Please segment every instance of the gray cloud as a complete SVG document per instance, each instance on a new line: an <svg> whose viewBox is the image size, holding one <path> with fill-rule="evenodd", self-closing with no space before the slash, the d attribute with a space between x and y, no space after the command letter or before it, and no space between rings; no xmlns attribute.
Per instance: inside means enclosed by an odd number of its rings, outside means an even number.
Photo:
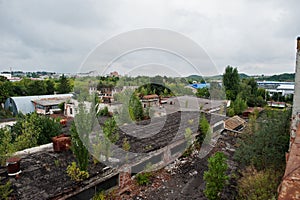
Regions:
<svg viewBox="0 0 300 200"><path fill-rule="evenodd" d="M76 72L80 70L80 66L90 51L100 43L120 33L146 27L155 27L172 30L183 34L195 41L203 48L214 62L219 73L223 73L225 66L230 65L238 67L239 71L251 74L268 74L294 71L295 47L295 41L300 29L300 23L296 23L300 16L299 10L300 2L296 0L283 1L279 0L253 1L223 1L213 0L208 2L195 0L187 1L178 0L170 1L141 1L137 0L129 1L101 0L103 1L90 0L86 1L82 0L46 1L31 0L21 1L0 0L0 72L10 68L30 71L41 70L64 72ZM126 67L132 63L127 60L125 64L115 63L122 70L126 71ZM143 61L135 61L132 65L141 64ZM203 74L212 74L204 70ZM170 61L169 65L175 65Z"/></svg>

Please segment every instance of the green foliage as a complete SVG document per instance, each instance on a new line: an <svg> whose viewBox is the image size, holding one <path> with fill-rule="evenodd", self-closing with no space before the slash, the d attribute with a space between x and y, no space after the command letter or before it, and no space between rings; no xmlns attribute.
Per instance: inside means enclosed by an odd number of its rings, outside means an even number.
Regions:
<svg viewBox="0 0 300 200"><path fill-rule="evenodd" d="M49 79L45 81L46 89L47 93L46 91L46 94L54 94L55 88L55 82L51 79Z"/></svg>
<svg viewBox="0 0 300 200"><path fill-rule="evenodd" d="M151 183L152 173L150 172L144 172L137 174L135 178L136 178L137 184L141 186L147 185Z"/></svg>
<svg viewBox="0 0 300 200"><path fill-rule="evenodd" d="M129 151L131 147L129 142L126 137L125 139L124 137L123 141L123 145L122 146L123 150L128 151Z"/></svg>
<svg viewBox="0 0 300 200"><path fill-rule="evenodd" d="M106 105L103 109L99 110L99 113L98 111L97 116L109 116L109 113L108 108Z"/></svg>
<svg viewBox="0 0 300 200"><path fill-rule="evenodd" d="M0 106L0 119L3 119L12 118L13 116L11 112L2 108L2 106Z"/></svg>
<svg viewBox="0 0 300 200"><path fill-rule="evenodd" d="M12 83L5 78L7 77L0 76L0 104L5 102L6 99L10 96L12 89Z"/></svg>
<svg viewBox="0 0 300 200"><path fill-rule="evenodd" d="M263 76L260 78L259 79L259 80L274 81L292 82L296 81L295 80L295 73L284 73L282 74L270 76L269 77Z"/></svg>
<svg viewBox="0 0 300 200"><path fill-rule="evenodd" d="M7 200L11 198L9 198L10 194L14 191L11 189L11 182L9 181L4 184L1 184L0 187L0 199L3 200Z"/></svg>
<svg viewBox="0 0 300 200"><path fill-rule="evenodd" d="M239 115L242 114L245 109L247 109L247 104L245 100L244 100L238 95L234 102L232 103L231 108L233 108L235 115Z"/></svg>
<svg viewBox="0 0 300 200"><path fill-rule="evenodd" d="M276 199L277 193L277 187L281 180L281 173L276 170L272 169L267 169L262 171L258 171L253 167L249 166L251 167L249 167L242 171L242 176L238 181L238 199L253 200L255 200Z"/></svg>
<svg viewBox="0 0 300 200"><path fill-rule="evenodd" d="M226 94L227 99L231 100L235 100L237 95L239 92L239 88L240 80L237 68L234 68L230 66L227 66L223 75L223 84L225 88Z"/></svg>
<svg viewBox="0 0 300 200"><path fill-rule="evenodd" d="M154 82L152 83L148 83L144 85L143 85L137 89L136 93L140 94L142 96L151 94L155 94L165 96L173 96L173 94L169 88L165 87L165 85L161 79L162 78L158 78L159 76L153 78L158 80L154 80Z"/></svg>
<svg viewBox="0 0 300 200"><path fill-rule="evenodd" d="M65 108L65 102L63 102L58 105L58 106L61 111L64 112Z"/></svg>
<svg viewBox="0 0 300 200"><path fill-rule="evenodd" d="M111 151L110 153L110 149L111 143L115 143L119 138L119 136L117 132L116 134L117 127L116 122L113 117L110 119L106 120L103 126L102 127L104 137L102 142L103 142L104 149L104 153L106 160L109 158Z"/></svg>
<svg viewBox="0 0 300 200"><path fill-rule="evenodd" d="M103 190L101 191L94 196L93 196L92 200L105 200L107 198L104 191Z"/></svg>
<svg viewBox="0 0 300 200"><path fill-rule="evenodd" d="M129 113L129 103L131 95L133 95L133 90L127 89L122 92L114 95L114 97L117 101L122 103L122 107L118 110L118 114L116 115L116 119L119 125L120 124L130 123L132 122L131 117Z"/></svg>
<svg viewBox="0 0 300 200"><path fill-rule="evenodd" d="M86 147L82 141L79 135L76 127L74 123L71 126L71 143L72 141L71 149L75 156L79 166L79 169L82 171L86 171L88 166L89 154L89 153ZM76 163L75 164L76 166Z"/></svg>
<svg viewBox="0 0 300 200"><path fill-rule="evenodd" d="M12 131L13 129L13 134L16 136L18 141L21 142L23 147L18 147L19 151L23 148L33 147L33 146L45 144L51 142L51 138L60 134L62 128L58 120L53 119L46 116L39 115L36 113L29 113L31 114L24 115L20 114L17 118L17 123L13 126ZM26 139L30 143L26 144Z"/></svg>
<svg viewBox="0 0 300 200"><path fill-rule="evenodd" d="M90 143L89 136L93 129L96 122L96 107L95 102L96 104L96 99L94 95L91 95L89 98L92 100L91 105L89 110L88 110L83 102L80 102L78 106L78 112L74 118L74 122L71 127L71 138L72 144L71 149L75 155L76 158L79 166L80 170L85 171L86 171L88 164L89 157L89 153L86 147L86 146L90 145Z"/></svg>
<svg viewBox="0 0 300 200"><path fill-rule="evenodd" d="M220 199L220 194L222 191L224 187L225 183L228 179L228 177L226 173L228 166L226 162L226 158L224 154L222 152L218 152L213 156L208 159L208 171L205 171L204 174L203 178L206 183L204 193L207 198L211 200L218 199Z"/></svg>
<svg viewBox="0 0 300 200"><path fill-rule="evenodd" d="M185 131L185 139L187 142L187 147L191 146L192 142L192 130L190 128L186 128Z"/></svg>
<svg viewBox="0 0 300 200"><path fill-rule="evenodd" d="M242 139L238 141L239 147L236 151L234 157L242 166L246 166L253 165L256 169L260 170L272 167L276 169L282 167L285 162L285 152L287 152L289 144L289 136L290 118L291 114L290 111L284 111L266 110L264 114L257 119L251 119L250 127L248 126L242 135Z"/></svg>
<svg viewBox="0 0 300 200"><path fill-rule="evenodd" d="M6 159L15 151L14 147L12 143L12 138L10 130L7 128L4 128L0 129L0 165L4 166L6 162Z"/></svg>
<svg viewBox="0 0 300 200"><path fill-rule="evenodd" d="M200 134L198 138L198 142L201 143L203 142L206 136L210 129L210 125L207 119L206 118L204 113L201 113L201 115L199 121L199 126Z"/></svg>
<svg viewBox="0 0 300 200"><path fill-rule="evenodd" d="M78 182L82 181L88 178L89 177L89 173L87 171L83 170L81 170L78 166L77 168L76 162L72 162L70 166L69 164L67 168L67 172L68 176L72 179L71 180Z"/></svg>
<svg viewBox="0 0 300 200"><path fill-rule="evenodd" d="M66 76L65 78L64 74L60 77L57 90L58 92L58 93L62 94L71 92L72 90L71 83L70 85L70 81Z"/></svg>
<svg viewBox="0 0 300 200"><path fill-rule="evenodd" d="M230 107L227 109L227 116L232 117L236 114L235 113L234 108Z"/></svg>
<svg viewBox="0 0 300 200"><path fill-rule="evenodd" d="M134 94L133 94L130 99L129 104L129 112L131 119L135 121L139 121L143 119L144 117L144 112L142 104L139 99L139 97Z"/></svg>
<svg viewBox="0 0 300 200"><path fill-rule="evenodd" d="M202 98L209 98L210 97L210 93L208 88L206 87L202 88L197 89L196 96Z"/></svg>

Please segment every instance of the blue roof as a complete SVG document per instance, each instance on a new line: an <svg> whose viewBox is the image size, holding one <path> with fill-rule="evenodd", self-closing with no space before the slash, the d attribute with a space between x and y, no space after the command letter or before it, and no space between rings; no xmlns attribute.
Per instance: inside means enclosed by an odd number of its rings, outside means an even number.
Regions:
<svg viewBox="0 0 300 200"><path fill-rule="evenodd" d="M199 83L195 84L192 84L188 85L196 89L209 88L210 87L210 83Z"/></svg>

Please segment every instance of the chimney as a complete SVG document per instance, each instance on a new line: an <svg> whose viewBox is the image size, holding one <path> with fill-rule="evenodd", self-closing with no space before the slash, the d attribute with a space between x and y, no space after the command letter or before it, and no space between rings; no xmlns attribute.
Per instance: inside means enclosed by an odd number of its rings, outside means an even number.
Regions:
<svg viewBox="0 0 300 200"><path fill-rule="evenodd" d="M298 128L297 125L300 120L300 116L299 118L298 115L300 112L300 36L298 36L297 39L297 48L296 57L295 76L295 84L294 89L293 106L292 113L291 132L291 138L293 138L296 136L296 132L292 130L296 130Z"/></svg>
<svg viewBox="0 0 300 200"><path fill-rule="evenodd" d="M298 36L297 39L297 52L299 52L300 50L300 36Z"/></svg>

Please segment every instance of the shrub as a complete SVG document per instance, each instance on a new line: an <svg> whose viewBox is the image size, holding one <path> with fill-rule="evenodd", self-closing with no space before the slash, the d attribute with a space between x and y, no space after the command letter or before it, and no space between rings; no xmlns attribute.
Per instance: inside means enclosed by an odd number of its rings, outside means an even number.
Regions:
<svg viewBox="0 0 300 200"><path fill-rule="evenodd" d="M104 108L98 111L97 116L109 116L109 113L108 108L106 105Z"/></svg>
<svg viewBox="0 0 300 200"><path fill-rule="evenodd" d="M211 200L220 198L220 192L222 191L225 184L226 180L228 180L228 175L227 177L226 173L228 166L226 162L226 158L224 154L221 152L217 152L216 154L208 159L208 171L204 171L204 176L203 178L206 183L204 193L207 198Z"/></svg>
<svg viewBox="0 0 300 200"><path fill-rule="evenodd" d="M105 200L106 198L105 192L103 190L101 191L95 195L92 199L93 200Z"/></svg>
<svg viewBox="0 0 300 200"><path fill-rule="evenodd" d="M117 129L116 121L113 119L115 118L112 118L105 121L103 127L102 125L103 133L104 137L102 143L103 141L104 152L105 158L107 161L111 153L110 148L111 147L111 143L114 143L119 140L119 136L117 132L116 133Z"/></svg>
<svg viewBox="0 0 300 200"><path fill-rule="evenodd" d="M9 195L14 191L11 189L11 182L9 181L7 182L6 183L2 185L1 183L0 188L0 199L3 200L7 200L9 199Z"/></svg>
<svg viewBox="0 0 300 200"><path fill-rule="evenodd" d="M204 114L205 113L202 113L199 120L199 128L200 134L197 138L198 142L201 143L203 142L206 136L210 129L210 125Z"/></svg>
<svg viewBox="0 0 300 200"><path fill-rule="evenodd" d="M14 147L12 143L12 137L10 131L6 128L2 128L4 129L0 129L0 165L4 165L6 161L6 160L14 151Z"/></svg>
<svg viewBox="0 0 300 200"><path fill-rule="evenodd" d="M14 137L18 137L20 136L24 137L18 140L25 140L27 139L32 140L30 143L23 148L33 147L33 146L45 144L51 142L51 138L60 134L62 128L59 122L59 121L50 118L46 116L42 116L37 114L38 113L29 113L31 114L24 115L20 114L17 118L17 123L13 126L12 130ZM21 150L22 148L20 147L17 149Z"/></svg>
<svg viewBox="0 0 300 200"><path fill-rule="evenodd" d="M147 185L151 183L152 173L150 172L144 172L137 174L136 177L137 184L141 186L143 185Z"/></svg>
<svg viewBox="0 0 300 200"><path fill-rule="evenodd" d="M73 123L71 127L71 134L72 132L71 138L72 146L71 144L71 149L75 156L79 166L80 170L84 171L88 170L87 169L89 158L89 153L86 147L83 143L79 135L76 127L74 123Z"/></svg>
<svg viewBox="0 0 300 200"><path fill-rule="evenodd" d="M278 171L271 169L261 171L257 171L253 166L251 166L247 168L242 172L242 176L238 181L238 199L256 200L275 199L276 197L277 189L278 185L280 182L281 175Z"/></svg>
<svg viewBox="0 0 300 200"><path fill-rule="evenodd" d="M89 173L86 171L81 170L79 169L81 168L77 167L76 162L72 162L70 166L69 164L67 168L67 172L68 176L72 179L71 180L78 182L82 181L87 178L89 177Z"/></svg>

